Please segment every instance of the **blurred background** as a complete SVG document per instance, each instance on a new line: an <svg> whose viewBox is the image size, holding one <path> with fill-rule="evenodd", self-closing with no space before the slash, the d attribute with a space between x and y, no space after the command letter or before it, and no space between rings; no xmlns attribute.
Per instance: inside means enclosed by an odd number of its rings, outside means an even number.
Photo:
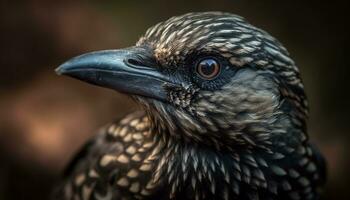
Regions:
<svg viewBox="0 0 350 200"><path fill-rule="evenodd" d="M84 142L102 126L138 108L129 98L112 91L96 87L65 77L59 77L53 72L56 66L71 57L89 51L124 47L133 45L146 29L155 23L173 16L192 11L204 11L215 10L232 12L245 17L253 24L264 29L280 40L288 49L301 70L311 107L309 126L309 133L312 139L326 155L329 166L329 181L326 188L324 199L346 199L349 180L348 174L349 164L350 123L349 119L350 103L348 74L350 70L348 65L349 45L349 9L345 2L333 1L326 3L319 1L254 1L224 0L172 1L156 0L142 1L109 1L105 0L93 1L48 1L29 0L21 2L0 0L0 9L0 167L0 200L47 199L54 182L59 178L61 170Z"/></svg>

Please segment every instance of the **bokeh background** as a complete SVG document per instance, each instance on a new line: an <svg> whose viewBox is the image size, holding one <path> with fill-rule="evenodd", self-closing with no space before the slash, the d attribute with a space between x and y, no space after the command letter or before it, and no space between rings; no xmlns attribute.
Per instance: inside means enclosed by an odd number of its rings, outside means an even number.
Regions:
<svg viewBox="0 0 350 200"><path fill-rule="evenodd" d="M301 70L311 107L311 113L309 123L309 132L313 141L317 143L326 156L329 164L329 181L325 190L324 199L345 199L349 194L349 148L350 126L349 115L350 111L349 82L349 8L345 2L335 1L266 1L221 0L175 1L156 0L142 1L48 1L29 0L21 2L0 0L0 9L0 200L47 199L53 185L65 165L82 144L103 125L129 112L138 108L129 98L115 92L93 86L71 79L55 75L54 68L70 57L89 51L125 47L135 43L148 27L171 16L193 11L203 11L216 10L232 12L245 17L253 24L266 30L279 39L289 50Z"/></svg>

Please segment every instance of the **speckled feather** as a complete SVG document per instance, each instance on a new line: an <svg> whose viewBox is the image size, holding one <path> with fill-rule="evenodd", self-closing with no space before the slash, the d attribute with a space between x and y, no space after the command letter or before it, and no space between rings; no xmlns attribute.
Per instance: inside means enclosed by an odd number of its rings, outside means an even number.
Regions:
<svg viewBox="0 0 350 200"><path fill-rule="evenodd" d="M218 55L227 61L229 67L240 69L226 83L215 89L204 89L192 82L177 88L167 85L169 104L145 97L133 96L143 107L145 111L131 114L120 121L109 125L86 145L67 170L66 177L56 193L56 199L75 200L178 199L194 200L205 199L232 199L247 200L288 199L295 200L319 198L319 191L325 179L325 163L318 150L309 143L306 131L307 102L298 69L283 46L269 34L251 25L242 18L228 13L207 12L205 13L193 13L171 18L150 28L137 44L138 47L150 49L153 58L163 70L172 70L187 66L188 58L203 54Z"/></svg>

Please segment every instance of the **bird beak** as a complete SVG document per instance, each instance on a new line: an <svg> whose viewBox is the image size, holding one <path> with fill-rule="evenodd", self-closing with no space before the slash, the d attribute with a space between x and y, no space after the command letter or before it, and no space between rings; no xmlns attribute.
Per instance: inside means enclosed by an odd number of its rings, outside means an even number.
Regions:
<svg viewBox="0 0 350 200"><path fill-rule="evenodd" d="M167 100L167 93L164 86L170 83L169 76L164 75L154 66L148 66L156 64L145 64L150 63L147 54L148 53L146 49L132 47L127 49L98 51L81 55L71 59L59 66L56 70L57 74L62 75L67 75L92 84L116 90L123 93L134 95L138 95L164 101Z"/></svg>

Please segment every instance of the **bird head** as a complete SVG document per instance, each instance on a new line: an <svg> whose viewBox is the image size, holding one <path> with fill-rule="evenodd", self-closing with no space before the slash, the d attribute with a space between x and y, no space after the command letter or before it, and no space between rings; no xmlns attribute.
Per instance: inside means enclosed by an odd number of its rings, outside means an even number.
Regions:
<svg viewBox="0 0 350 200"><path fill-rule="evenodd" d="M97 85L105 87L129 94L144 106L154 126L161 134L183 141L193 141L197 144L207 145L222 149L228 149L245 147L250 148L265 148L273 143L274 139L284 134L289 134L289 139L293 140L300 137L290 131L296 129L301 130L305 129L305 121L307 114L307 103L301 79L297 68L284 47L275 39L264 31L253 26L241 17L232 14L219 12L205 12L203 13L191 13L171 18L148 29L135 46L118 50L107 50L88 53L74 58L61 65L56 72L66 75Z"/></svg>

